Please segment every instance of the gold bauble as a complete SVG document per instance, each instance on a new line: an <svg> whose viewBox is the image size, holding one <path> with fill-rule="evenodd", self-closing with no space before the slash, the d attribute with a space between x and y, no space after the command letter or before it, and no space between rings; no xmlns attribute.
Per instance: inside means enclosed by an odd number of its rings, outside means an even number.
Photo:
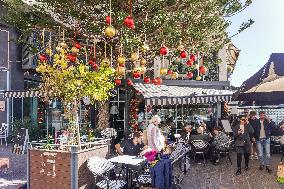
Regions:
<svg viewBox="0 0 284 189"><path fill-rule="evenodd" d="M146 69L145 65L141 65L140 68L141 71L140 72L141 74L145 74L146 73Z"/></svg>
<svg viewBox="0 0 284 189"><path fill-rule="evenodd" d="M167 73L167 68L161 68L160 71L161 76L162 75L166 75Z"/></svg>
<svg viewBox="0 0 284 189"><path fill-rule="evenodd" d="M142 66L145 66L147 63L146 59L142 59L140 62L141 67Z"/></svg>
<svg viewBox="0 0 284 189"><path fill-rule="evenodd" d="M199 66L200 65L196 64L194 65L194 69L195 69L199 70Z"/></svg>
<svg viewBox="0 0 284 189"><path fill-rule="evenodd" d="M110 66L110 60L106 58L104 58L103 60L102 58L101 65L101 66L105 66L106 67Z"/></svg>
<svg viewBox="0 0 284 189"><path fill-rule="evenodd" d="M79 51L79 49L75 47L72 47L71 50L72 53L77 54Z"/></svg>
<svg viewBox="0 0 284 189"><path fill-rule="evenodd" d="M107 37L111 37L110 38L115 36L116 32L115 28L112 26L108 26L105 30L105 34Z"/></svg>
<svg viewBox="0 0 284 189"><path fill-rule="evenodd" d="M197 76L196 79L198 81L202 79L202 77L201 76Z"/></svg>
<svg viewBox="0 0 284 189"><path fill-rule="evenodd" d="M179 75L178 72L173 72L171 76L171 79L177 79Z"/></svg>
<svg viewBox="0 0 284 189"><path fill-rule="evenodd" d="M142 52L146 52L150 50L150 48L148 44L144 43L141 48Z"/></svg>
<svg viewBox="0 0 284 189"><path fill-rule="evenodd" d="M118 75L123 76L125 76L125 67L120 66L118 67L117 67L116 71Z"/></svg>
<svg viewBox="0 0 284 189"><path fill-rule="evenodd" d="M55 61L56 60L60 59L60 55L59 54L55 54L54 57Z"/></svg>
<svg viewBox="0 0 284 189"><path fill-rule="evenodd" d="M66 49L68 47L66 43L64 42L62 42L59 44L62 49Z"/></svg>
<svg viewBox="0 0 284 189"><path fill-rule="evenodd" d="M129 59L133 62L137 61L139 58L139 54L135 52L133 53L131 53L131 58Z"/></svg>
<svg viewBox="0 0 284 189"><path fill-rule="evenodd" d="M177 48L179 51L184 51L184 46L180 44Z"/></svg>
<svg viewBox="0 0 284 189"><path fill-rule="evenodd" d="M56 49L57 52L61 52L62 50L63 49L59 46L57 46Z"/></svg>
<svg viewBox="0 0 284 189"><path fill-rule="evenodd" d="M119 56L117 60L117 61L119 65L124 65L126 61L126 58L123 56Z"/></svg>
<svg viewBox="0 0 284 189"><path fill-rule="evenodd" d="M46 48L46 54L51 55L52 55L52 49L50 48Z"/></svg>

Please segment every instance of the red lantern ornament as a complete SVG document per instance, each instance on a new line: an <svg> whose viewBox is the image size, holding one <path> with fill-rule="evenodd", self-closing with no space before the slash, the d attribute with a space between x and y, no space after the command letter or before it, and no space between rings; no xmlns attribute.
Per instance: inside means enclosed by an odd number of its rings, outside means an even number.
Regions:
<svg viewBox="0 0 284 189"><path fill-rule="evenodd" d="M204 66L200 66L199 68L199 72L204 75L206 74L207 70L208 69Z"/></svg>
<svg viewBox="0 0 284 189"><path fill-rule="evenodd" d="M172 75L173 73L173 71L169 69L167 73L168 75Z"/></svg>
<svg viewBox="0 0 284 189"><path fill-rule="evenodd" d="M39 55L39 59L42 63L43 62L47 61L47 57L45 55L41 54Z"/></svg>
<svg viewBox="0 0 284 189"><path fill-rule="evenodd" d="M75 45L76 48L79 49L81 48L81 46L79 42L78 41Z"/></svg>
<svg viewBox="0 0 284 189"><path fill-rule="evenodd" d="M68 54L68 58L70 62L75 62L76 60L76 56L75 56L72 54Z"/></svg>
<svg viewBox="0 0 284 189"><path fill-rule="evenodd" d="M166 55L169 53L169 49L165 46L162 46L160 49L160 54L165 56Z"/></svg>
<svg viewBox="0 0 284 189"><path fill-rule="evenodd" d="M98 69L99 66L97 66L99 65L94 62L92 65L93 69Z"/></svg>
<svg viewBox="0 0 284 189"><path fill-rule="evenodd" d="M133 84L133 81L132 83L131 79L128 79L127 81L127 85L130 86L134 85Z"/></svg>
<svg viewBox="0 0 284 189"><path fill-rule="evenodd" d="M190 58L190 60L194 61L192 62L196 61L196 56L195 55L191 55Z"/></svg>
<svg viewBox="0 0 284 189"><path fill-rule="evenodd" d="M189 72L188 71L187 76L189 79L193 78L193 73L192 72Z"/></svg>
<svg viewBox="0 0 284 189"><path fill-rule="evenodd" d="M182 58L186 58L187 56L187 55L186 51L182 51L180 54L181 59Z"/></svg>
<svg viewBox="0 0 284 189"><path fill-rule="evenodd" d="M115 85L118 86L120 86L122 81L120 80L122 79L116 79L115 81Z"/></svg>
<svg viewBox="0 0 284 189"><path fill-rule="evenodd" d="M136 115L135 113L133 116L134 119L137 119L138 117L137 113Z"/></svg>
<svg viewBox="0 0 284 189"><path fill-rule="evenodd" d="M161 85L162 83L162 78L158 77L156 78L156 82L157 80L156 85Z"/></svg>
<svg viewBox="0 0 284 189"><path fill-rule="evenodd" d="M93 65L94 64L94 60L91 59L87 62L91 65Z"/></svg>
<svg viewBox="0 0 284 189"><path fill-rule="evenodd" d="M131 16L127 16L124 20L124 25L129 28L132 29L136 28L135 27L133 18Z"/></svg>
<svg viewBox="0 0 284 189"><path fill-rule="evenodd" d="M111 17L110 16L106 16L106 23L108 26L111 22Z"/></svg>
<svg viewBox="0 0 284 189"><path fill-rule="evenodd" d="M193 61L191 59L186 62L187 66L191 67L193 65Z"/></svg>
<svg viewBox="0 0 284 189"><path fill-rule="evenodd" d="M152 80L152 84L156 84L157 82L156 78L153 78Z"/></svg>
<svg viewBox="0 0 284 189"><path fill-rule="evenodd" d="M144 83L150 83L151 81L149 77L145 77L144 79Z"/></svg>
<svg viewBox="0 0 284 189"><path fill-rule="evenodd" d="M141 76L140 72L136 72L138 71L134 72L133 71L133 76L135 79L139 79Z"/></svg>

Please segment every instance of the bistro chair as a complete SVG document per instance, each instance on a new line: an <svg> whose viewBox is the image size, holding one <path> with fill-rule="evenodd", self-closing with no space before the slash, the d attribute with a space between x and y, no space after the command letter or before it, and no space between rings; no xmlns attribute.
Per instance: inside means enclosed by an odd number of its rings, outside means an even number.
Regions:
<svg viewBox="0 0 284 189"><path fill-rule="evenodd" d="M93 157L89 158L87 162L87 165L90 171L94 174L95 178L95 182L97 187L104 189L119 189L124 187L126 183L126 181L122 180L110 180L108 176L107 176L110 171L111 170L116 166L108 160L104 158L96 156ZM101 179L102 180L97 183L97 177L103 178Z"/></svg>
<svg viewBox="0 0 284 189"><path fill-rule="evenodd" d="M197 155L201 154L203 158L204 167L206 165L205 154L208 152L209 148L209 143L202 140L194 140L191 142L193 155L194 157L194 161L196 161L196 155Z"/></svg>
<svg viewBox="0 0 284 189"><path fill-rule="evenodd" d="M220 155L225 155L229 161L232 166L232 161L230 155L231 148L233 141L234 140L229 140L229 141L224 143L219 146L222 148L217 150ZM228 163L227 160L226 162ZM226 147L227 146L229 147Z"/></svg>
<svg viewBox="0 0 284 189"><path fill-rule="evenodd" d="M2 140L4 139L7 147L7 143L8 131L8 124L4 123L2 123L2 126L0 128L0 132L1 146L2 144Z"/></svg>

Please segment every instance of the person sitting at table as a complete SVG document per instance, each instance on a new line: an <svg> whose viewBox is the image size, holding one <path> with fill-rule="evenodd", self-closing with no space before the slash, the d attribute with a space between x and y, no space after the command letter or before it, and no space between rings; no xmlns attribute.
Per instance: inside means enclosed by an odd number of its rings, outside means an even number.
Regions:
<svg viewBox="0 0 284 189"><path fill-rule="evenodd" d="M188 142L190 143L195 140L202 140L206 142L210 142L212 139L213 138L208 135L204 135L203 133L203 129L202 127L198 127L197 130L197 134L195 135L191 135L189 138Z"/></svg>
<svg viewBox="0 0 284 189"><path fill-rule="evenodd" d="M126 139L122 141L122 142L115 145L115 149L116 149L118 154L121 155L139 156L139 155L144 153L144 152L148 150L149 147L145 145L144 144L142 141L143 137L141 133L139 132L134 132L133 135L132 139Z"/></svg>
<svg viewBox="0 0 284 189"><path fill-rule="evenodd" d="M189 124L187 124L184 128L182 134L181 132L181 137L185 142L189 142L188 141L191 135L192 130L192 126Z"/></svg>

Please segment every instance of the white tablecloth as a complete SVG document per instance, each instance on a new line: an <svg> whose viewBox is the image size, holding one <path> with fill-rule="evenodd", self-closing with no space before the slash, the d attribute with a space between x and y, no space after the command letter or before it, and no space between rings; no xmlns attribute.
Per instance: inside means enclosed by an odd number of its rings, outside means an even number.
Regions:
<svg viewBox="0 0 284 189"><path fill-rule="evenodd" d="M120 156L114 157L108 160L114 163L120 163L130 165L138 165L144 161L146 160L146 158L140 157L131 156L125 155Z"/></svg>

